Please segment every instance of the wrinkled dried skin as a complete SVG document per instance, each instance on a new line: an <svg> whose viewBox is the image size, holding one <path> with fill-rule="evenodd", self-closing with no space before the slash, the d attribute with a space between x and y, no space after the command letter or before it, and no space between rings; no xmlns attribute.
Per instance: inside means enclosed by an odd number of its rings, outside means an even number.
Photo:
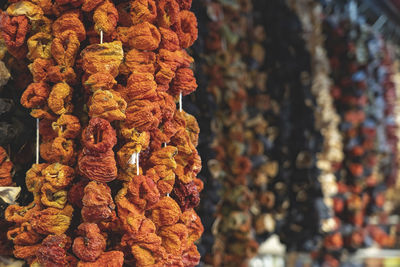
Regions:
<svg viewBox="0 0 400 267"><path fill-rule="evenodd" d="M138 213L132 213L127 216L126 221L127 225L124 225L125 230L124 235L120 241L125 245L131 245L140 242L144 242L157 244L161 244L161 239L156 234L156 227L152 221L144 216L144 214Z"/></svg>
<svg viewBox="0 0 400 267"><path fill-rule="evenodd" d="M176 173L176 174L183 183L187 183L191 182L200 171L201 169L201 159L196 150L193 150L194 153L188 156L182 153L179 153L175 158L176 161L178 165L174 172Z"/></svg>
<svg viewBox="0 0 400 267"><path fill-rule="evenodd" d="M171 51L175 51L180 49L179 39L176 33L170 29L161 27L159 29L161 36L160 50L161 49L165 49Z"/></svg>
<svg viewBox="0 0 400 267"><path fill-rule="evenodd" d="M32 83L28 86L24 92L21 97L21 104L26 108L36 108L45 105L50 93L50 88L47 84L43 82L38 82L40 83Z"/></svg>
<svg viewBox="0 0 400 267"><path fill-rule="evenodd" d="M172 225L176 223L181 215L181 210L178 204L171 198L167 196L162 198L161 198L159 202L155 205L154 206L151 215L151 219L157 227Z"/></svg>
<svg viewBox="0 0 400 267"><path fill-rule="evenodd" d="M118 22L119 16L118 17L118 12L116 8L113 3L109 1L106 1L97 7L94 13L93 18L94 24L95 22L94 29L98 32L103 31L105 35L108 35L114 32Z"/></svg>
<svg viewBox="0 0 400 267"><path fill-rule="evenodd" d="M122 252L118 251L107 251L109 252L105 252L94 262L84 262L80 261L77 266L80 267L96 267L100 266L105 267L122 267L124 262L124 255Z"/></svg>
<svg viewBox="0 0 400 267"><path fill-rule="evenodd" d="M154 74L155 70L156 54L153 52L141 51L136 49L132 49L127 53L126 53L124 61L124 64L128 69L130 73L135 73L133 72L142 73L149 73Z"/></svg>
<svg viewBox="0 0 400 267"><path fill-rule="evenodd" d="M117 143L116 135L115 131L107 120L100 118L92 118L89 122L88 126L84 130L82 133L82 142L85 149L85 154L89 154L98 155L105 153L111 154L113 146Z"/></svg>
<svg viewBox="0 0 400 267"><path fill-rule="evenodd" d="M42 172L47 166L48 168L49 164L42 163L44 164L33 164L31 168L27 171L25 180L28 191L29 191L35 194L39 192L41 188L44 181L44 175L43 177Z"/></svg>
<svg viewBox="0 0 400 267"><path fill-rule="evenodd" d="M73 159L74 153L74 147L73 141L60 137L58 137L53 140L52 141L40 144L40 156L47 161L51 163L59 162L63 164L67 165L71 164Z"/></svg>
<svg viewBox="0 0 400 267"><path fill-rule="evenodd" d="M101 234L100 230L96 224L92 223L82 223L78 228L78 233L79 237L75 238L73 245L73 251L76 256L83 261L90 262L94 262L102 254L106 247L106 240L102 234Z"/></svg>
<svg viewBox="0 0 400 267"><path fill-rule="evenodd" d="M177 23L172 26L173 30L174 29L178 36L180 41L180 46L183 48L187 48L191 46L197 38L198 36L197 20L196 17L193 12L185 10L182 10L179 14L178 18Z"/></svg>
<svg viewBox="0 0 400 267"><path fill-rule="evenodd" d="M146 100L136 100L129 105L126 111L126 119L125 123L127 127L133 127L140 131L150 131L158 127L160 123L161 112L159 105L150 101Z"/></svg>
<svg viewBox="0 0 400 267"><path fill-rule="evenodd" d="M49 184L55 188L61 189L67 187L71 183L75 176L75 174L74 169L68 166L60 164L61 163L54 163L42 170L42 173L45 179Z"/></svg>
<svg viewBox="0 0 400 267"><path fill-rule="evenodd" d="M163 115L163 119L164 121L168 121L172 120L173 117L176 112L176 104L172 96L165 92L158 92L159 100L159 104ZM163 128L163 133L166 134L167 138L172 136L173 135L168 135L168 133L164 131L164 126Z"/></svg>
<svg viewBox="0 0 400 267"><path fill-rule="evenodd" d="M169 28L178 21L179 17L179 7L178 3L174 0L159 0L157 6L158 16L157 21L158 19L158 24L160 27Z"/></svg>
<svg viewBox="0 0 400 267"><path fill-rule="evenodd" d="M190 9L192 4L192 0L176 0L178 3L181 10L188 10Z"/></svg>
<svg viewBox="0 0 400 267"><path fill-rule="evenodd" d="M178 96L181 92L183 96L190 94L196 90L197 86L196 79L192 70L188 68L181 68L176 71L175 76L170 87L170 91L172 95L177 96Z"/></svg>
<svg viewBox="0 0 400 267"><path fill-rule="evenodd" d="M138 207L143 210L151 208L154 204L158 202L160 198L160 194L155 183L150 177L139 175L129 182L127 186L128 188L128 193L127 198L134 204Z"/></svg>
<svg viewBox="0 0 400 267"><path fill-rule="evenodd" d="M119 71L119 67L122 62L124 53L123 54L122 43L119 41L115 41L110 43L96 44L90 45L85 48L81 53L83 61L83 68L86 72L90 74L94 74L100 72L109 72L113 77L117 76Z"/></svg>
<svg viewBox="0 0 400 267"><path fill-rule="evenodd" d="M149 132L139 132L134 128L128 128L123 124L121 124L120 129L120 133L123 137L128 143L126 145L138 153L142 150L144 150L148 147L150 140L150 136Z"/></svg>
<svg viewBox="0 0 400 267"><path fill-rule="evenodd" d="M17 16L11 17L4 13L0 13L0 25L1 35L5 42L8 48L18 48L23 45L25 41L26 35L29 29L29 24L28 19L24 16Z"/></svg>
<svg viewBox="0 0 400 267"><path fill-rule="evenodd" d="M33 63L29 64L28 67L31 73L32 73L34 83L35 82L43 82L47 81L47 71L49 67L54 65L52 60L48 59L46 59L38 58L34 60Z"/></svg>
<svg viewBox="0 0 400 267"><path fill-rule="evenodd" d="M157 99L157 84L154 80L154 75L150 73L132 73L129 77L127 83L126 90L124 94L129 101L136 100L153 100Z"/></svg>
<svg viewBox="0 0 400 267"><path fill-rule="evenodd" d="M86 12L90 12L96 8L98 6L104 2L104 0L83 0L82 10Z"/></svg>
<svg viewBox="0 0 400 267"><path fill-rule="evenodd" d="M12 184L12 175L13 165L8 156L4 148L0 146L0 186L8 186Z"/></svg>
<svg viewBox="0 0 400 267"><path fill-rule="evenodd" d="M163 143L169 143L170 140L167 137L162 131L162 130L158 128L152 131L151 132L151 137L152 141L150 145L150 146L152 150L156 150L162 147Z"/></svg>
<svg viewBox="0 0 400 267"><path fill-rule="evenodd" d="M111 149L110 151L100 154L97 156L89 155L91 154L80 153L78 160L78 168L80 173L85 177L91 180L102 182L109 182L115 179L118 176L116 163L114 153Z"/></svg>
<svg viewBox="0 0 400 267"><path fill-rule="evenodd" d="M12 4L7 8L6 13L11 16L25 16L30 19L28 20L34 21L41 20L43 17L43 12L41 8L37 5L33 4L32 2L26 1L20 1Z"/></svg>
<svg viewBox="0 0 400 267"><path fill-rule="evenodd" d="M36 256L36 253L39 248L40 248L40 244L36 244L36 245L27 246L23 246L15 245L14 248L13 253L16 258L19 258L27 260Z"/></svg>
<svg viewBox="0 0 400 267"><path fill-rule="evenodd" d="M44 184L41 189L41 194L42 192L41 198L41 202L44 206L51 207L59 209L63 209L65 207L67 200L67 191L63 190L56 189L49 184Z"/></svg>
<svg viewBox="0 0 400 267"><path fill-rule="evenodd" d="M31 116L35 118L41 119L45 119L48 120L53 121L57 119L55 115L51 113L50 114L50 109L46 106L42 107L44 108L40 108L32 109L32 111L30 113Z"/></svg>
<svg viewBox="0 0 400 267"><path fill-rule="evenodd" d="M97 91L98 90L111 90L117 83L113 76L111 75L107 72L100 72L89 76L87 80L84 83L84 85L87 90L88 91L93 93Z"/></svg>
<svg viewBox="0 0 400 267"><path fill-rule="evenodd" d="M194 59L183 49L174 51L170 51L165 49L160 49L158 54L157 61L159 64L164 63L168 65L174 72L179 68L189 68L190 66L194 61Z"/></svg>
<svg viewBox="0 0 400 267"><path fill-rule="evenodd" d="M202 223L200 218L193 209L189 209L182 213L180 220L187 228L188 232L188 244L193 243L198 240L201 236L204 230Z"/></svg>
<svg viewBox="0 0 400 267"><path fill-rule="evenodd" d="M84 220L88 222L109 221L112 219L114 212L115 205L114 204L111 195L111 191L109 187L105 184L92 181L85 187L84 191L84 195L82 200L83 206L81 213Z"/></svg>
<svg viewBox="0 0 400 267"><path fill-rule="evenodd" d="M41 139L42 142L47 142L52 140L58 136L56 132L53 130L52 126L52 122L51 120L43 119L39 121L39 132Z"/></svg>
<svg viewBox="0 0 400 267"><path fill-rule="evenodd" d="M194 153L196 153L196 149L190 140L190 138L188 132L184 129L179 129L175 135L175 136L171 138L171 144L176 146L177 147L179 152L177 158L179 157L182 161L178 162L184 166L186 166L185 161Z"/></svg>
<svg viewBox="0 0 400 267"><path fill-rule="evenodd" d="M78 118L72 115L64 114L62 114L56 121L52 123L52 129L56 132L58 136L67 139L75 139L79 135L81 128L81 126Z"/></svg>
<svg viewBox="0 0 400 267"><path fill-rule="evenodd" d="M32 61L33 61L38 58L46 59L50 59L52 55L51 53L52 37L49 33L40 32L30 37L27 42L29 53L28 51L27 58Z"/></svg>
<svg viewBox="0 0 400 267"><path fill-rule="evenodd" d="M157 244L153 244L142 243L135 245L131 246L131 251L136 262L136 266L144 267L157 266L164 266L165 251L164 248Z"/></svg>
<svg viewBox="0 0 400 267"><path fill-rule="evenodd" d="M80 45L77 34L73 31L69 30L60 34L60 36L54 39L51 45L51 53L58 65L66 67L73 67L77 53L79 49Z"/></svg>
<svg viewBox="0 0 400 267"><path fill-rule="evenodd" d="M117 156L118 164L120 168L126 171L132 171L136 170L136 167L137 163L135 158L137 153L138 153L138 148L136 144L134 143L127 143L117 152ZM132 157L134 157L134 159L132 162Z"/></svg>
<svg viewBox="0 0 400 267"><path fill-rule="evenodd" d="M200 253L199 253L195 244L193 244L186 250L185 250L182 256L182 261L185 267L193 267L197 266L200 262L200 257L201 259Z"/></svg>
<svg viewBox="0 0 400 267"><path fill-rule="evenodd" d="M200 130L198 123L195 117L185 112L184 114L186 122L186 130L187 130L189 134L190 140L195 147L198 145L198 142Z"/></svg>
<svg viewBox="0 0 400 267"><path fill-rule="evenodd" d="M185 267L182 261L182 255L180 255L172 254L168 253L165 260L164 266L167 267Z"/></svg>
<svg viewBox="0 0 400 267"><path fill-rule="evenodd" d="M86 207L84 206L81 211L82 219L85 222L101 223L108 222L112 222L115 218L116 215L114 210L112 209L108 206L104 205L100 206L94 206Z"/></svg>
<svg viewBox="0 0 400 267"><path fill-rule="evenodd" d="M43 237L34 231L31 226L29 222L24 222L21 226L11 230L7 232L7 238L12 241L14 245L23 246L27 246L36 244L41 241Z"/></svg>
<svg viewBox="0 0 400 267"><path fill-rule="evenodd" d="M84 189L88 183L88 180L81 180L77 183L74 183L68 192L68 202L72 204L80 209L82 209L83 206L82 199L84 195Z"/></svg>
<svg viewBox="0 0 400 267"><path fill-rule="evenodd" d="M198 190L196 184L192 181L186 184L183 183L179 180L177 180L173 191L174 195L174 199L175 199L183 211L193 208L197 207L200 202L200 195Z"/></svg>
<svg viewBox="0 0 400 267"><path fill-rule="evenodd" d="M27 206L22 206L16 205L18 204L8 206L6 210L5 211L5 219L10 222L15 222L13 223L21 224L30 220L35 213L40 210L40 206L38 205L34 202L33 202Z"/></svg>
<svg viewBox="0 0 400 267"><path fill-rule="evenodd" d="M167 146L162 148L152 153L151 157L150 158L150 162L154 165L164 165L168 167L169 168L175 169L177 166L175 161L174 158L177 153L178 152L176 147L167 145L169 146Z"/></svg>
<svg viewBox="0 0 400 267"><path fill-rule="evenodd" d="M124 120L126 117L125 112L127 105L125 101L118 92L111 90L97 90L92 96L88 104L89 108L89 116L93 118L98 117L105 119L111 122L117 120Z"/></svg>
<svg viewBox="0 0 400 267"><path fill-rule="evenodd" d="M113 201L111 195L111 189L105 184L92 181L88 183L84 190L84 196L82 200L84 206L90 206L109 205L113 205Z"/></svg>
<svg viewBox="0 0 400 267"><path fill-rule="evenodd" d="M67 12L57 19L53 24L52 29L53 31L53 35L57 38L63 39L63 34L66 32L71 31L75 32L76 35L80 43L81 42L86 39L86 32L85 28L83 24L79 18L79 14L75 12Z"/></svg>
<svg viewBox="0 0 400 267"><path fill-rule="evenodd" d="M67 255L67 251L71 245L71 239L64 234L60 235L50 235L45 238L36 253L36 255L41 266L68 266Z"/></svg>
<svg viewBox="0 0 400 267"><path fill-rule="evenodd" d="M117 203L118 218L120 219L122 227L124 228L128 228L128 220L129 216L138 215L143 216L144 212L144 210L140 210L137 206L132 203L125 197L127 193L127 187L123 187L118 193L115 199L116 205Z"/></svg>
<svg viewBox="0 0 400 267"><path fill-rule="evenodd" d="M52 111L56 114L60 115L66 113L71 113L73 110L73 106L71 102L72 98L72 88L66 83L56 83L58 84L54 85L49 95L48 101L48 105Z"/></svg>
<svg viewBox="0 0 400 267"><path fill-rule="evenodd" d="M48 75L48 80L53 83L62 83L60 82L67 83L71 85L77 84L76 83L76 74L73 68L69 67L64 67L60 65L56 65L58 66L50 66L48 69L47 77Z"/></svg>
<svg viewBox="0 0 400 267"><path fill-rule="evenodd" d="M156 4L154 0L140 0L136 1L132 1L131 3L130 10L131 21L133 25L140 24L138 23L146 22L153 23L157 16L157 11Z"/></svg>
<svg viewBox="0 0 400 267"><path fill-rule="evenodd" d="M175 76L175 73L178 68L188 68L193 61L193 58L189 56L185 50L181 50L171 51L164 49L160 49L158 56L157 61L159 68L159 70L156 75L156 81L161 87L163 91L167 91L169 87L169 84Z"/></svg>
<svg viewBox="0 0 400 267"><path fill-rule="evenodd" d="M135 49L151 51L157 49L160 43L161 39L161 35L156 26L147 22L145 22L132 26L127 30L127 39L120 39L124 42L124 45L128 45L131 48L135 48ZM125 40L128 42L123 41Z"/></svg>
<svg viewBox="0 0 400 267"><path fill-rule="evenodd" d="M36 212L33 214L31 219L32 227L37 233L47 235L51 234L60 235L66 232L69 227L71 220L73 210L72 206L68 205L62 210L52 208L48 208L44 210Z"/></svg>
<svg viewBox="0 0 400 267"><path fill-rule="evenodd" d="M186 226L183 224L178 223L173 225L161 227L158 232L158 234L162 239L162 246L165 248L166 252L172 254L177 255L181 255L186 246L188 236L188 232Z"/></svg>
<svg viewBox="0 0 400 267"><path fill-rule="evenodd" d="M153 175L160 179L156 181L158 189L161 195L170 194L172 191L173 187L175 183L175 174L172 169L169 168L164 165L158 165L146 171L146 175Z"/></svg>

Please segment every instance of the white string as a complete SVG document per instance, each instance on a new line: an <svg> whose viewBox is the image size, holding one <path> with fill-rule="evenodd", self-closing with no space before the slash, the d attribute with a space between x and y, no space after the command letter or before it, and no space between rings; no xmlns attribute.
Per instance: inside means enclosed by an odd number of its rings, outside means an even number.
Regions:
<svg viewBox="0 0 400 267"><path fill-rule="evenodd" d="M100 30L100 44L103 44L103 30Z"/></svg>
<svg viewBox="0 0 400 267"><path fill-rule="evenodd" d="M164 141L163 146L164 147L168 146L167 145Z"/></svg>
<svg viewBox="0 0 400 267"><path fill-rule="evenodd" d="M39 164L39 120L37 117L36 122L36 164Z"/></svg>
<svg viewBox="0 0 400 267"><path fill-rule="evenodd" d="M179 111L182 112L182 92L180 92L179 97Z"/></svg>
<svg viewBox="0 0 400 267"><path fill-rule="evenodd" d="M141 153L133 153L128 161L129 164L134 165L136 164L136 174L139 175L139 154Z"/></svg>
<svg viewBox="0 0 400 267"><path fill-rule="evenodd" d="M136 153L136 158L137 156L136 163L136 174L139 175L139 154L141 153Z"/></svg>

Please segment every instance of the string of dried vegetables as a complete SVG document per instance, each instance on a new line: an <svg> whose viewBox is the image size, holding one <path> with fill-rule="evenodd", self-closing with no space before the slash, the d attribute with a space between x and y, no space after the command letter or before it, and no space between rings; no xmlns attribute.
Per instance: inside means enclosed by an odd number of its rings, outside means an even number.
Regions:
<svg viewBox="0 0 400 267"><path fill-rule="evenodd" d="M14 256L25 259L31 265L54 266L122 266L124 262L138 266L196 266L200 257L194 243L201 235L203 230L200 219L193 210L198 204L202 183L196 176L202 166L196 148L199 129L195 118L176 107L175 102L196 89L197 85L190 66L194 61L185 51L197 38L196 16L190 11L191 1L148 1L120 2L116 6L110 1L12 1L5 12L1 13L1 32L9 53L22 61L25 57L32 62L29 66L33 81L27 88L21 98L22 106L32 109L31 115L40 120L40 157L48 163L34 164L27 174L26 181L29 191L34 194L34 201L28 206L13 205L6 210L6 218L16 224L7 236L14 241ZM88 112L89 120L82 113L82 107L73 107L82 103L82 91L87 103L84 109ZM81 136L81 146L73 140ZM81 134L80 123L86 125ZM79 119L71 113L75 112L81 115ZM119 150L114 153L113 146Z"/></svg>

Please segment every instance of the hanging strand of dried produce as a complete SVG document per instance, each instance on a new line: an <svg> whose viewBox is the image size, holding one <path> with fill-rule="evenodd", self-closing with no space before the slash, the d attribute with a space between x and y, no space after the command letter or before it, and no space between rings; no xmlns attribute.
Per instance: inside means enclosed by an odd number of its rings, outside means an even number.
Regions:
<svg viewBox="0 0 400 267"><path fill-rule="evenodd" d="M124 263L139 266L196 266L201 258L194 243L201 236L203 229L200 219L193 210L198 204L202 183L196 176L201 168L201 161L196 149L199 131L195 118L182 110L182 97L198 88L191 67L193 60L184 49L192 45L197 37L197 24L195 15L189 11L192 1L133 1L116 6L110 1L43 1L40 6L30 1L11 2L4 15L5 22L1 29L9 52L21 59L26 58L33 62L28 66L34 79L21 97L21 103L32 110L31 115L40 120L40 157L49 163L36 164L28 171L26 179L27 187L34 195L34 201L26 207L16 205L8 207L6 217L18 226L8 233L14 244L14 255L34 264L62 266L66 265L91 266L120 266ZM82 83L89 120L82 114L80 118L87 125L81 133L82 150L77 151L73 140L80 135L80 121L71 113L81 96L73 95L73 87L80 88L79 79ZM117 178L124 183L113 201L111 189L107 184ZM74 214L74 227L80 223L75 232L69 231L70 238L64 234L70 226L73 209L69 202L78 210ZM113 147L117 145L119 151L114 155ZM118 129L119 144L113 125ZM69 254L71 245L76 258ZM81 43L91 43L81 50ZM75 168L81 178L75 179ZM67 190L74 179L74 184L67 194ZM174 101L179 101L179 111Z"/></svg>
<svg viewBox="0 0 400 267"><path fill-rule="evenodd" d="M312 92L315 96L317 105L314 111L316 120L314 125L321 133L324 139L322 150L317 156L317 166L320 171L318 179L323 195L316 207L320 207L319 211L320 229L321 234L329 233L337 229L338 226L334 218L333 205L334 204L333 197L337 194L338 188L336 181L336 174L344 157L342 137L338 127L340 122L340 118L335 109L330 91L332 83L329 76L330 72L330 65L324 47L322 32L322 6L314 1L305 0L303 1L289 1L289 5L296 11L302 23L304 33L303 34L311 53L312 61ZM324 205L326 207L321 209Z"/></svg>
<svg viewBox="0 0 400 267"><path fill-rule="evenodd" d="M383 225L388 211L384 209L386 185L390 180L391 165L390 161L391 153L389 137L391 122L382 120L386 115L390 117L390 102L385 101L385 93L389 71L385 67L383 55L384 43L370 28L358 21L348 20L348 13L339 14L335 13L328 15L326 22L327 47L334 83L331 92L335 100L335 105L343 121L340 126L343 133L345 144L345 157L342 164L343 168L339 181L338 193L334 198L334 210L338 228L324 239L324 246L317 259L333 266L339 266L342 252L370 246L374 243L382 247L392 247L394 243L393 233L387 232L384 227L378 226L374 222Z"/></svg>
<svg viewBox="0 0 400 267"><path fill-rule="evenodd" d="M70 261L74 261L74 257L66 254L72 240L64 234L71 223L73 209L67 200L67 191L75 175L75 171L72 167L75 163L75 149L74 140L80 132L79 120L71 114L73 107L71 103L72 93L71 86L74 82L75 73L72 67L73 63L62 63L55 58L61 53L52 51L54 38L60 38L61 33L57 25L61 24L62 18L58 19L52 24L42 8L32 2L20 1L9 5L6 12L2 13L1 28L3 37L6 41L8 52L19 59L26 58L32 62L29 66L34 81L26 89L21 98L21 104L26 108L32 109L31 116L40 119L40 156L48 163L34 164L26 175L26 185L28 189L34 196L33 202L27 206L11 205L6 209L6 219L15 223L15 228L7 232L8 238L14 242L14 257L25 259L30 264L37 262L43 265L52 263L65 265ZM61 242L66 245L56 252L53 248ZM78 29L73 27L71 34L79 34ZM69 131L69 124L74 124L73 132ZM82 23L77 19L77 25L84 29ZM62 71L68 71L68 75Z"/></svg>
<svg viewBox="0 0 400 267"><path fill-rule="evenodd" d="M234 2L223 4L213 0L212 4L207 3L207 9L209 22L208 27L208 35L205 40L205 73L208 78L207 91L211 93L216 104L216 116L213 120L213 131L215 131L215 138L211 144L215 152L215 157L208 162L212 178L223 184L222 192L216 194L221 194L221 199L217 209L215 222L209 221L209 228L213 222L212 230L207 228L208 232L212 231L215 236L213 247L204 258L204 262L216 266L223 266L242 265L257 252L257 244L251 234L252 218L250 211L253 201L253 196L248 187L251 168L251 161L247 153L247 142L244 129L247 117L247 91L251 86L250 70L246 65L249 54L249 44L252 34L252 20L249 15L252 10L251 1ZM205 245L211 241L204 240ZM216 195L213 200L218 200Z"/></svg>
<svg viewBox="0 0 400 267"><path fill-rule="evenodd" d="M121 243L127 256L125 262L135 262L136 266L197 266L200 256L193 242L199 239L203 230L200 219L192 209L199 204L199 193L203 184L195 177L201 168L200 158L196 150L199 128L194 117L176 108L175 100L182 106L182 97L194 91L198 87L190 66L193 60L184 49L192 45L197 37L197 23L194 14L190 11L191 1L179 1L136 1L131 3L130 13L126 15L117 31L126 53L124 62L120 68L122 74L119 78L123 81L117 90L127 102L126 119L120 124L119 131L123 141L117 155L120 170L118 178L125 183L116 198L118 213L124 231ZM120 4L117 9L123 11L125 4Z"/></svg>

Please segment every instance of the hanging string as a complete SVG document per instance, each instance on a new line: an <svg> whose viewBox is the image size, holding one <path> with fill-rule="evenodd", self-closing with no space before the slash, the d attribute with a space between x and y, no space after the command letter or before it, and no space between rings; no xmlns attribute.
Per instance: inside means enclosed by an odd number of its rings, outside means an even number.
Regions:
<svg viewBox="0 0 400 267"><path fill-rule="evenodd" d="M103 30L100 30L100 44L103 44Z"/></svg>
<svg viewBox="0 0 400 267"><path fill-rule="evenodd" d="M139 175L139 157L140 153L135 153L136 155L136 175Z"/></svg>
<svg viewBox="0 0 400 267"><path fill-rule="evenodd" d="M39 164L39 118L36 118L36 164Z"/></svg>
<svg viewBox="0 0 400 267"><path fill-rule="evenodd" d="M139 166L139 157L140 153L133 153L128 161L129 164L134 165L136 164L136 175L139 175L140 174L139 169L140 171Z"/></svg>

